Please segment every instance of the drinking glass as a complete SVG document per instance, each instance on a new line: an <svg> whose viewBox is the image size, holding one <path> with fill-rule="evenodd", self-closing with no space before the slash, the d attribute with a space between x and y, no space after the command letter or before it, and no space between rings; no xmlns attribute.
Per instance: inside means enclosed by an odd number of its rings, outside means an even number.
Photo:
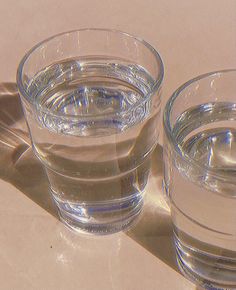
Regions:
<svg viewBox="0 0 236 290"><path fill-rule="evenodd" d="M157 51L143 40L119 31L100 29L84 29L64 33L54 36L40 43L31 49L23 58L19 65L17 76L17 82L25 115L29 129L34 152L44 166L49 180L51 193L59 211L60 218L69 227L78 231L103 234L115 232L126 228L131 225L141 211L145 186L147 182L150 166L150 156L157 142L159 130L158 124L160 115L160 92L163 76L163 66L161 58Z"/></svg>
<svg viewBox="0 0 236 290"><path fill-rule="evenodd" d="M174 227L174 237L178 264L184 274L209 289L213 287L220 289L236 289L236 70L226 70L206 74L189 81L179 88L172 96L167 103L164 112L164 130L165 134L164 157L165 168L164 179L164 187L170 203L172 219Z"/></svg>

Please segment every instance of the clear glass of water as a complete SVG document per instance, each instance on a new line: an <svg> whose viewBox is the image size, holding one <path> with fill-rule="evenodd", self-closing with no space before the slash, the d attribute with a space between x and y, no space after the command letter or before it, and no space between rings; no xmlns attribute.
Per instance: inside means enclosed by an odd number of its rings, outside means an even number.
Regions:
<svg viewBox="0 0 236 290"><path fill-rule="evenodd" d="M72 229L89 233L105 234L115 232L126 228L131 225L140 213L142 208L144 191L148 178L150 166L150 156L158 140L159 128L158 124L160 115L160 92L163 76L163 64L159 53L145 41L122 32L102 29L84 29L56 35L38 44L25 55L19 66L17 74L17 82L26 119L28 124L34 152L45 167L50 185L50 190L58 209L61 220Z"/></svg>
<svg viewBox="0 0 236 290"><path fill-rule="evenodd" d="M220 289L236 289L236 70L228 70L206 74L189 81L178 89L168 101L164 111L164 129L165 133L164 160L165 165L164 188L169 198L174 229L174 237L178 264L184 274L209 289L213 287Z"/></svg>

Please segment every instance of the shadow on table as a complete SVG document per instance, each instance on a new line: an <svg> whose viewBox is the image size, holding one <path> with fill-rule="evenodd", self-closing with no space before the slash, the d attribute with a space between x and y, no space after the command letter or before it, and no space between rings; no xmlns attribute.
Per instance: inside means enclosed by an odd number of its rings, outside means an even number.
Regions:
<svg viewBox="0 0 236 290"><path fill-rule="evenodd" d="M150 180L149 184L146 190L146 200L144 208L143 213L139 221L131 230L127 232L128 236L129 236L154 255L160 259L172 268L178 272L178 268L176 262L173 242L172 235L172 227L169 209L162 191L163 162L162 159L162 147L158 144L152 156L152 176Z"/></svg>
<svg viewBox="0 0 236 290"><path fill-rule="evenodd" d="M15 83L2 83L0 86L0 178L12 184L28 197L44 209L57 218L57 212L50 195L48 193L48 181L44 171L40 163L34 155L31 148L30 141L20 102L20 100ZM126 234L175 270L177 269L172 238L172 228L169 211L168 207L161 192L162 170L162 146L157 146L153 155L151 184L147 187L146 201L143 214L137 225ZM152 186L152 190L148 189Z"/></svg>
<svg viewBox="0 0 236 290"><path fill-rule="evenodd" d="M12 184L28 197L55 217L57 217L57 212L50 195L48 193L48 182L44 171L41 165L37 159L33 154L23 113L16 85L15 83L1 83L0 86L0 178Z"/></svg>

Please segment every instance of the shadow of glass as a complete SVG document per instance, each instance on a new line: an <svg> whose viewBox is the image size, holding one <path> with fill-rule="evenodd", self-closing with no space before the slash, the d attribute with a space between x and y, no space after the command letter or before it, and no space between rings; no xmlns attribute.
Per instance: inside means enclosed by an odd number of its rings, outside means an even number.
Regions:
<svg viewBox="0 0 236 290"><path fill-rule="evenodd" d="M0 86L0 178L10 183L18 189L28 197L55 217L57 217L57 212L48 190L48 181L43 168L40 163L34 155L31 146L26 123L24 117L16 85L15 83L2 83Z"/></svg>
<svg viewBox="0 0 236 290"><path fill-rule="evenodd" d="M152 167L150 180L146 190L146 199L142 215L136 225L127 232L128 236L129 236L150 252L172 268L173 269L179 272L175 257L174 245L172 235L172 226L169 208L162 193L163 162L162 159L162 147L158 144L152 156Z"/></svg>
<svg viewBox="0 0 236 290"><path fill-rule="evenodd" d="M15 83L2 83L0 86L0 178L10 183L18 189L29 198L56 218L58 217L56 208L49 193L49 187L47 178L44 169L33 153L19 97ZM137 224L127 232L127 235L165 263L178 272L178 269L175 258L174 247L172 237L172 226L170 217L169 208L162 193L162 178L163 174L162 147L158 145L153 153L152 164L152 174L146 192L146 200L142 215Z"/></svg>

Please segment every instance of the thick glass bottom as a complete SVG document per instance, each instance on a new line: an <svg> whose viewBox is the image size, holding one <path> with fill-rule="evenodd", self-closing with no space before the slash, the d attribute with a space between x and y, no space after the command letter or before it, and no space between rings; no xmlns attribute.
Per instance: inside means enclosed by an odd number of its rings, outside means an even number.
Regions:
<svg viewBox="0 0 236 290"><path fill-rule="evenodd" d="M73 203L67 202L60 200L54 194L53 197L57 206L59 214L61 220L66 226L75 231L80 233L91 234L104 235L113 233L118 232L124 230L128 230L137 220L142 210L143 204L143 197L140 195L123 199L117 200L112 202L86 203Z"/></svg>
<svg viewBox="0 0 236 290"><path fill-rule="evenodd" d="M181 242L182 241L175 236L175 242L177 261L180 271L189 279L195 283L200 285L206 289L218 289L216 290L236 289L236 259L232 258L227 258L223 256L210 255L209 253L204 253L194 248L189 247Z"/></svg>

